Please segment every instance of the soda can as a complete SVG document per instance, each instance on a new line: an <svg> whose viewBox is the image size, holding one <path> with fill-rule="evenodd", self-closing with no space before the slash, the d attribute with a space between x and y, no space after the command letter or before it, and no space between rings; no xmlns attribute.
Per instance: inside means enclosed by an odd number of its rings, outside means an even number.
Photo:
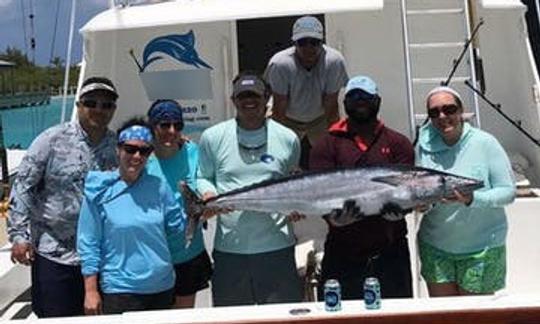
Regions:
<svg viewBox="0 0 540 324"><path fill-rule="evenodd" d="M378 279L374 277L370 277L365 279L364 286L364 301L366 309L381 309L381 294L380 285Z"/></svg>
<svg viewBox="0 0 540 324"><path fill-rule="evenodd" d="M334 279L330 279L325 282L324 289L325 310L330 312L341 311L341 289L340 285L338 281Z"/></svg>

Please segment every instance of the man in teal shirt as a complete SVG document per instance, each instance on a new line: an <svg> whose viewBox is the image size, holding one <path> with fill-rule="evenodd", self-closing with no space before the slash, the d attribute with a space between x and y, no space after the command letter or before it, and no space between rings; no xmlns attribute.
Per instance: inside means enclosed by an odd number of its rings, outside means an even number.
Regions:
<svg viewBox="0 0 540 324"><path fill-rule="evenodd" d="M300 153L299 140L293 131L266 117L266 104L269 98L270 90L265 81L256 75L246 74L234 78L232 99L237 111L236 118L219 123L203 132L200 142L200 156L198 188L204 199L265 180L286 176L297 167ZM214 252L214 275L212 281L214 306L294 302L302 301L301 284L297 273L294 255L295 240L290 222L287 216L274 213L263 213L243 211L236 211L218 216Z"/></svg>
<svg viewBox="0 0 540 324"><path fill-rule="evenodd" d="M196 170L198 162L199 154L197 145L184 139L181 132L184 127L182 110L178 103L172 100L158 100L152 104L148 112L148 117L155 135L155 149L154 153L147 162L147 170L149 174L157 176L165 180L177 199L183 199L178 191L178 181L184 181L192 188L196 188ZM175 308L185 308L194 306L196 292L208 287L212 271L211 261L205 249L201 225L195 231L191 245L186 248L185 236L181 235L169 236L168 241L172 259L175 266L176 277L175 294Z"/></svg>

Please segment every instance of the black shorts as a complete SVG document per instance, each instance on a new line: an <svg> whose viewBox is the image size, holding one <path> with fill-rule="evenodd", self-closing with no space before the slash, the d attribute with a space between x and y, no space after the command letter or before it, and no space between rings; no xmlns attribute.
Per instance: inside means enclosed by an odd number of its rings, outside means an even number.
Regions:
<svg viewBox="0 0 540 324"><path fill-rule="evenodd" d="M194 258L186 262L174 265L176 275L175 292L175 296L186 296L195 294L198 291L209 287L209 281L213 272L212 264L206 250Z"/></svg>

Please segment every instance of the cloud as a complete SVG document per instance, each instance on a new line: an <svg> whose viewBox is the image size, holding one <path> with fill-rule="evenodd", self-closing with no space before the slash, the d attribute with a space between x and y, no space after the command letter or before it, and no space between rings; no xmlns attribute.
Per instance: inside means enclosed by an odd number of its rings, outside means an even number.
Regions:
<svg viewBox="0 0 540 324"><path fill-rule="evenodd" d="M0 8L6 7L12 4L13 0L0 0Z"/></svg>

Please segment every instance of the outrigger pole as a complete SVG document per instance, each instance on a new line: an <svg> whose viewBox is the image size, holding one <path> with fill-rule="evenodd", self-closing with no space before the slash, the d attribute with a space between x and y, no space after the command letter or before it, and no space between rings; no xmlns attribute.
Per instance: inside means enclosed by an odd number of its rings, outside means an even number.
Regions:
<svg viewBox="0 0 540 324"><path fill-rule="evenodd" d="M499 103L496 104L492 102L480 91L473 86L469 81L463 82L474 92L480 96L485 102L501 115L516 128L528 138L535 144L540 148L540 141L536 139L527 131L522 127L520 121L516 122L516 121L512 119L502 111L501 106Z"/></svg>
<svg viewBox="0 0 540 324"><path fill-rule="evenodd" d="M441 82L441 86L448 86L449 83L450 85L451 80L464 57L470 45L474 39L479 29L484 23L483 19L480 19L479 23L476 25L469 39L467 39L462 50L462 51L457 59L453 61L453 65L448 77L445 81Z"/></svg>

